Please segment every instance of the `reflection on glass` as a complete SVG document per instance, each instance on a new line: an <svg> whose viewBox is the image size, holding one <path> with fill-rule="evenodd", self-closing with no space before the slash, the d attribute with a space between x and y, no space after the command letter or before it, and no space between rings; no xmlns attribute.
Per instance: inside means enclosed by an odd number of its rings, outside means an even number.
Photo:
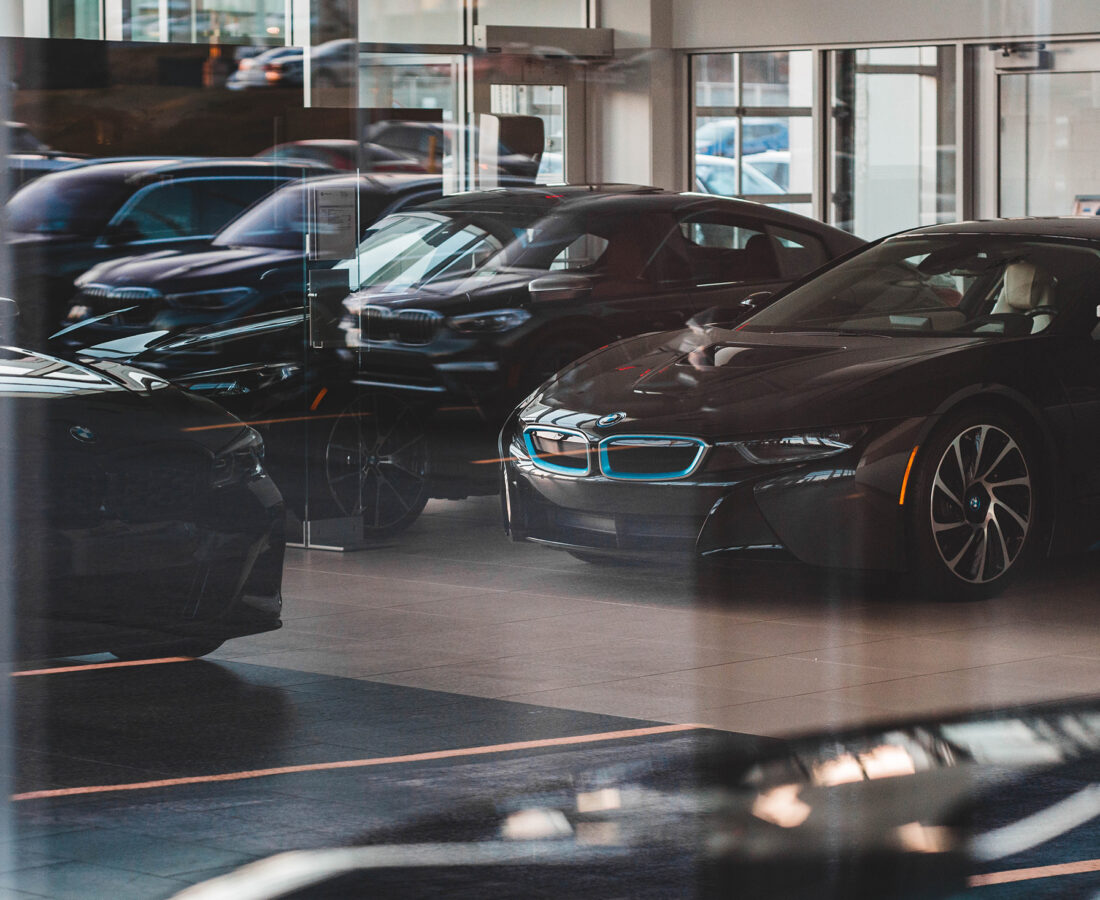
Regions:
<svg viewBox="0 0 1100 900"><path fill-rule="evenodd" d="M833 95L833 159L834 191L831 211L832 223L868 239L912 227L957 219L955 176L955 48L930 46L835 51Z"/></svg>
<svg viewBox="0 0 1100 900"><path fill-rule="evenodd" d="M251 43L266 44L283 43L286 33L286 0L167 0L162 17L162 0L124 0L122 10L124 39L139 41L166 41L192 43Z"/></svg>
<svg viewBox="0 0 1100 900"><path fill-rule="evenodd" d="M523 85L493 84L491 88L491 113L498 115L502 114L534 116L542 120L544 129L544 145L536 177L536 183L558 183L565 180L564 163L565 140L564 135L565 110L564 87L560 85ZM509 162L501 159L502 171Z"/></svg>
<svg viewBox="0 0 1100 900"><path fill-rule="evenodd" d="M1000 157L1001 161L1000 212L1001 216L1054 216L1074 213L1076 197L1100 194L1100 167L1092 140L1085 136L1096 133L1100 73L1040 72L1001 75L999 81L1001 121Z"/></svg>

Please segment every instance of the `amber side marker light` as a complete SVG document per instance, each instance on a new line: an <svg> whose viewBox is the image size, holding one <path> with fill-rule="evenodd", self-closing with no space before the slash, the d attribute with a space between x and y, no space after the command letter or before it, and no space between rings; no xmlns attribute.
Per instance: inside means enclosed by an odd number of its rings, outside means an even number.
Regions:
<svg viewBox="0 0 1100 900"><path fill-rule="evenodd" d="M909 457L908 463L904 474L899 499L899 505L904 505L905 501L908 482L915 460L919 446L914 446Z"/></svg>

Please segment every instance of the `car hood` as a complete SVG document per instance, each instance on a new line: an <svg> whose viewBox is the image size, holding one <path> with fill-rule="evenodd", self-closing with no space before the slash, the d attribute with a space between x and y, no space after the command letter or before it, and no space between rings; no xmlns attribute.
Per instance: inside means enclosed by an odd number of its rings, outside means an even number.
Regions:
<svg viewBox="0 0 1100 900"><path fill-rule="evenodd" d="M262 274L272 269L302 262L303 254L299 251L250 247L215 247L196 252L163 251L118 259L96 266L81 279L81 283L95 283L115 286L133 286L152 287L165 293L246 285L258 281Z"/></svg>
<svg viewBox="0 0 1100 900"><path fill-rule="evenodd" d="M73 363L18 348L0 348L0 395L13 405L15 417L26 425L0 437L5 442L12 436L23 455L41 445L45 452L79 449L82 445L98 453L133 451L136 447L164 443L193 442L215 453L238 436L244 425L211 401L182 392L149 372L113 362Z"/></svg>
<svg viewBox="0 0 1100 900"><path fill-rule="evenodd" d="M714 438L730 432L764 432L789 427L831 426L928 413L920 404L934 404L938 385L958 384L958 367L980 366L979 356L992 342L972 337L889 337L878 335L742 333L714 327L646 335L618 342L585 357L542 387L525 409L523 419L586 427L594 417L614 412L626 413L617 424L601 433L636 432L641 421L646 428ZM909 408L899 408L901 397L908 397Z"/></svg>
<svg viewBox="0 0 1100 900"><path fill-rule="evenodd" d="M345 302L345 308L358 313L365 305L384 306L391 309L429 309L445 315L460 315L505 307L522 308L530 305L531 301L528 285L534 278L548 274L541 270L510 269L477 273L459 278L445 279L396 291L383 286L369 288L352 293Z"/></svg>

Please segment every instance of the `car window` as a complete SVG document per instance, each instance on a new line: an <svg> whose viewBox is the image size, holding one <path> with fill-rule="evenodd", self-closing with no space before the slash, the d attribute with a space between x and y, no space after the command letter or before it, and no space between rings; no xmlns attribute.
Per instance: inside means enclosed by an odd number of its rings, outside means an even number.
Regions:
<svg viewBox="0 0 1100 900"><path fill-rule="evenodd" d="M130 241L154 240L211 235L227 222L234 218L271 190L274 185L271 178L215 178L211 179L188 179L149 186L138 193L111 222L110 229L125 236Z"/></svg>
<svg viewBox="0 0 1100 900"><path fill-rule="evenodd" d="M551 271L558 271L590 268L596 265L609 246L609 241L605 238L594 234L586 233L579 236L559 252L551 262L549 267Z"/></svg>
<svg viewBox="0 0 1100 900"><path fill-rule="evenodd" d="M830 259L822 242L817 236L804 232L777 226L769 226L767 230L773 239L778 258L781 276L785 279L794 279L825 264Z"/></svg>
<svg viewBox="0 0 1100 900"><path fill-rule="evenodd" d="M774 245L762 225L751 224L721 212L708 212L694 215L680 223L679 232L686 243L686 256L696 284L700 285L779 280L779 266Z"/></svg>
<svg viewBox="0 0 1100 900"><path fill-rule="evenodd" d="M133 188L113 177L94 177L81 172L74 177L66 173L45 176L23 187L13 195L6 208L9 229L20 233L68 234L92 238L99 234L111 215L132 192Z"/></svg>

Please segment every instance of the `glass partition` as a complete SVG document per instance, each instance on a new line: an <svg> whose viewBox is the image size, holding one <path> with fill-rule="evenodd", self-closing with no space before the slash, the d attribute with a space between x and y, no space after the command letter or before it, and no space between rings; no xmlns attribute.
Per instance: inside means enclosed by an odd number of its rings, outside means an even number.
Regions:
<svg viewBox="0 0 1100 900"><path fill-rule="evenodd" d="M955 178L956 134L955 112L956 92L955 50L954 46L925 46L834 51L831 55L832 72L831 153L832 192L829 213L831 223L869 239L907 228L955 220L959 215Z"/></svg>

